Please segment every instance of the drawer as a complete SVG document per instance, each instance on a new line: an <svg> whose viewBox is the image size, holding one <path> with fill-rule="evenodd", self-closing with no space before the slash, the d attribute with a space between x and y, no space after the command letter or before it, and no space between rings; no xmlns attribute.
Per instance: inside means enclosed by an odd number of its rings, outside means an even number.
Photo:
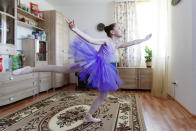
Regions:
<svg viewBox="0 0 196 131"><path fill-rule="evenodd" d="M51 72L40 72L39 75L39 79L41 79L47 77L51 77Z"/></svg>
<svg viewBox="0 0 196 131"><path fill-rule="evenodd" d="M151 77L152 73L152 69L146 68L141 68L143 69L139 69L139 74L142 75L150 75Z"/></svg>
<svg viewBox="0 0 196 131"><path fill-rule="evenodd" d="M11 82L9 81L1 82L0 92L0 96L8 95L9 94L13 93L20 92L29 88L37 87L38 84L32 79L28 79L24 81L19 81L15 82L11 81Z"/></svg>
<svg viewBox="0 0 196 131"><path fill-rule="evenodd" d="M23 75L13 76L12 75L13 79L11 81L10 79L11 76L9 72L4 72L6 73L0 73L0 82L10 81L17 82L17 81L21 81L22 79L22 81L27 79L31 79L35 78L35 80L37 76L38 78L38 73L32 73ZM0 86L1 88L1 84Z"/></svg>
<svg viewBox="0 0 196 131"><path fill-rule="evenodd" d="M30 96L32 96L38 93L38 89L29 89L31 88L24 90L20 92L15 92L15 93L4 96L0 96L0 106L6 105L17 101L21 100Z"/></svg>
<svg viewBox="0 0 196 131"><path fill-rule="evenodd" d="M123 85L120 85L119 88L126 89L137 89L137 87L138 81L135 79L131 79L133 80L123 80Z"/></svg>
<svg viewBox="0 0 196 131"><path fill-rule="evenodd" d="M122 76L132 76L130 75L135 76L138 74L137 71L138 73L137 69L133 68L118 68L119 75Z"/></svg>

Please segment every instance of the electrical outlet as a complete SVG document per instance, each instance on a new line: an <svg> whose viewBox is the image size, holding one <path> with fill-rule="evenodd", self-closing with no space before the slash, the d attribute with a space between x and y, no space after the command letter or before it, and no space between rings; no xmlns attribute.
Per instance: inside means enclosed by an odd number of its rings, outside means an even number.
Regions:
<svg viewBox="0 0 196 131"><path fill-rule="evenodd" d="M172 84L176 87L178 86L178 81L175 80Z"/></svg>

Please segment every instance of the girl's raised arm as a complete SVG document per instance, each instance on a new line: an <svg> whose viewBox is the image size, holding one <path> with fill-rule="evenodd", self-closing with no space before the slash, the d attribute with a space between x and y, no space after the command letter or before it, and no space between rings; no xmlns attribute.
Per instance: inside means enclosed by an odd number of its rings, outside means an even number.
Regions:
<svg viewBox="0 0 196 131"><path fill-rule="evenodd" d="M106 44L106 39L96 39L91 37L78 29L73 19L71 22L70 20L66 18L67 19L65 19L68 24L70 29L79 36L88 42L92 44L99 45Z"/></svg>
<svg viewBox="0 0 196 131"><path fill-rule="evenodd" d="M139 39L127 42L123 43L122 41L122 43L118 43L117 46L117 48L124 48L135 45L139 44L150 39L152 35L153 34L151 34L147 35L144 39Z"/></svg>

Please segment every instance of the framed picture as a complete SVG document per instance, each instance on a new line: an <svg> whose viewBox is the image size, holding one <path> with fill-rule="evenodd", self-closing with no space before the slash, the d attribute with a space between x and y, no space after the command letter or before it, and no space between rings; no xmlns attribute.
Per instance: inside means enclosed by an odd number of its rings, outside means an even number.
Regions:
<svg viewBox="0 0 196 131"><path fill-rule="evenodd" d="M173 5L177 5L181 0L172 0L171 4Z"/></svg>

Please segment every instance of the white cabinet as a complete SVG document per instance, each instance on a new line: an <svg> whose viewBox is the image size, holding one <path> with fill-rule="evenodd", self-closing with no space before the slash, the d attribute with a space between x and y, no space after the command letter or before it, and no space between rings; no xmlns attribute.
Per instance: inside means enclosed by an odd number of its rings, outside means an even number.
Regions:
<svg viewBox="0 0 196 131"><path fill-rule="evenodd" d="M31 73L31 74L16 76L12 78L14 79L9 79L11 78L10 73L1 73L0 76L0 106L1 106L12 103L25 98L28 97L35 95L39 93L38 82L38 73Z"/></svg>

